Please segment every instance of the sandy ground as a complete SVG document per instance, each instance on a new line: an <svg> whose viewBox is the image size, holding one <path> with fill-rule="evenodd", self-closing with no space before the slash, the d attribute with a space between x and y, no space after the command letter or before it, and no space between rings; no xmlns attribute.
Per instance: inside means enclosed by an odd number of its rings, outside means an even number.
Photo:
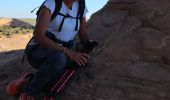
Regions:
<svg viewBox="0 0 170 100"><path fill-rule="evenodd" d="M13 19L4 18L0 18L0 25L5 25L9 24L12 20Z"/></svg>
<svg viewBox="0 0 170 100"><path fill-rule="evenodd" d="M24 49L26 45L32 36L31 32L30 34L22 35L13 35L8 37L4 36L1 36L0 39L0 52L9 51L13 50Z"/></svg>
<svg viewBox="0 0 170 100"><path fill-rule="evenodd" d="M26 45L32 36L32 33L28 34L22 35L21 34L9 36L0 36L0 52L9 51L13 50L24 49ZM4 25L11 26L33 26L31 25L30 24L16 19L4 18L0 18L0 26Z"/></svg>

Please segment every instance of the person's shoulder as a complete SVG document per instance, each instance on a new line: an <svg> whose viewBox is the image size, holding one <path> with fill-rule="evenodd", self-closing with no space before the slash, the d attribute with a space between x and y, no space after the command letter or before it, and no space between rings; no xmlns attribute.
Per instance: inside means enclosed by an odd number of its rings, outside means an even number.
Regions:
<svg viewBox="0 0 170 100"><path fill-rule="evenodd" d="M58 0L45 0L45 5L51 6L55 6L55 2Z"/></svg>
<svg viewBox="0 0 170 100"><path fill-rule="evenodd" d="M44 6L50 10L52 14L54 12L55 8L55 0L45 0Z"/></svg>

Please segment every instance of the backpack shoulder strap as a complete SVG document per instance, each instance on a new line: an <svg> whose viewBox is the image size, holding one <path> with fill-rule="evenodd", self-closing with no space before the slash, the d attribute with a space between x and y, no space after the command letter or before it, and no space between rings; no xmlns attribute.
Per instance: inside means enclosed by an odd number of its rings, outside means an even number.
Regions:
<svg viewBox="0 0 170 100"><path fill-rule="evenodd" d="M85 7L85 0L79 0L79 8L78 9L76 22L75 31L79 30L78 29L78 20L79 18L80 22L82 21L84 13Z"/></svg>
<svg viewBox="0 0 170 100"><path fill-rule="evenodd" d="M57 16L61 8L62 4L62 0L54 0L55 2L55 9L51 17L51 21Z"/></svg>
<svg viewBox="0 0 170 100"><path fill-rule="evenodd" d="M85 0L79 0L79 9L77 15L77 17L80 16L80 21L82 21L84 13L85 7Z"/></svg>
<svg viewBox="0 0 170 100"><path fill-rule="evenodd" d="M45 2L45 0L41 5L40 7L39 5L39 8L37 12L36 11L37 18L35 19L38 19L40 12L40 11L43 6ZM37 7L33 10L31 11L33 12Z"/></svg>
<svg viewBox="0 0 170 100"><path fill-rule="evenodd" d="M55 2L55 9L52 15L51 16L51 21L56 17L61 8L62 4L62 0L54 0ZM37 19L40 13L40 11L43 6L45 2L46 1L44 1L38 10L36 14L37 15Z"/></svg>

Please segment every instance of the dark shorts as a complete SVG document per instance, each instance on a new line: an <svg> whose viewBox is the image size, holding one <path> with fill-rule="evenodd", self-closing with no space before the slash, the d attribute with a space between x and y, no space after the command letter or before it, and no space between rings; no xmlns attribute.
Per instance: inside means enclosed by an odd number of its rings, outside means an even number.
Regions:
<svg viewBox="0 0 170 100"><path fill-rule="evenodd" d="M45 60L50 59L49 55L50 56L53 55L53 56L58 54L62 52L57 51L59 52L56 51L56 50L49 48L43 47L38 45L34 45L32 46L28 46L26 49L26 56L28 61L31 65L33 67L37 69L38 69ZM54 59L52 60L56 61ZM55 58L53 57L52 57L51 58Z"/></svg>

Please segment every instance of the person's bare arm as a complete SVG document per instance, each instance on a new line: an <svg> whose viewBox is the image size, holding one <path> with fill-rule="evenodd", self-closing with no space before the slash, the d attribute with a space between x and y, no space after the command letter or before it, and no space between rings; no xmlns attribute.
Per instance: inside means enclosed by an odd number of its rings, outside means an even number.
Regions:
<svg viewBox="0 0 170 100"><path fill-rule="evenodd" d="M84 17L81 22L80 25L80 29L78 33L78 35L81 41L88 40L89 40L89 37L87 29L87 25L86 18Z"/></svg>
<svg viewBox="0 0 170 100"><path fill-rule="evenodd" d="M37 20L37 21L33 34L34 32L34 37L35 41L46 47L53 48L55 49L63 52L64 51L64 47L63 47L60 45L54 42L45 36L45 31L46 33L49 24L51 20L51 13L49 9L48 10L45 6L41 9L39 17Z"/></svg>

